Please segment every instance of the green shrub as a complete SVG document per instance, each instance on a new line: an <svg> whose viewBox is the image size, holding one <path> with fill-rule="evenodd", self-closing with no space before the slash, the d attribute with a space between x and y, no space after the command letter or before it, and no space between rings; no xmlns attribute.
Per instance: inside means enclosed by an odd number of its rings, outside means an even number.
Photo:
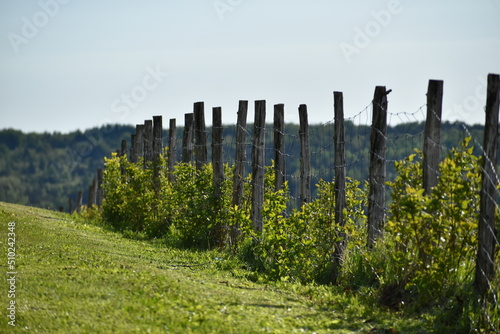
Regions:
<svg viewBox="0 0 500 334"><path fill-rule="evenodd" d="M271 279L278 279L286 281L332 283L335 267L334 254L337 243L347 234L348 240L346 254L351 252L360 245L365 236L363 224L365 217L363 212L364 192L359 187L359 182L351 180L347 182L347 207L345 212L346 222L344 227L335 225L334 184L321 180L318 184L318 195L315 200L302 206L300 210L294 210L290 216L286 216L285 212L288 199L288 188L286 183L283 190L266 193L263 211L264 221L264 232L259 236L253 235L253 241L246 242L244 251L247 257L250 249L254 252L253 266L267 273ZM272 173L268 173L266 177L268 183L272 185Z"/></svg>
<svg viewBox="0 0 500 334"><path fill-rule="evenodd" d="M103 183L104 199L102 207L102 218L119 231L143 232L152 237L156 237L160 232L165 230L167 223L164 219L168 210L168 204L164 199L168 197L171 187L168 183L165 173L160 167L164 162L162 156L156 165L148 163L145 169L143 160L136 163L130 163L125 156L119 157L114 153L111 158L105 158L105 166Z"/></svg>
<svg viewBox="0 0 500 334"><path fill-rule="evenodd" d="M438 184L429 195L424 194L422 182L422 161L420 151L395 165L398 176L395 181L388 183L392 190L393 201L389 210L386 244L394 243L394 250L391 257L390 268L385 278L385 282L395 284L416 294L421 304L427 304L446 297L465 282L471 282L477 244L476 240L479 204L480 174L479 158L472 154L473 148L469 146L469 139L466 139L459 148L452 150L440 164L440 174Z"/></svg>

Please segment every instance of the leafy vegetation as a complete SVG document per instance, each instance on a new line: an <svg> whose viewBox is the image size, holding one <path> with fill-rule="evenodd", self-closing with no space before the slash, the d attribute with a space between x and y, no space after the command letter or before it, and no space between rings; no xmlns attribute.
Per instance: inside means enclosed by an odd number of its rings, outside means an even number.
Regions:
<svg viewBox="0 0 500 334"><path fill-rule="evenodd" d="M393 202L390 209L392 214L388 222L388 231L395 243L395 250L392 254L391 282L418 293L421 303L426 304L441 298L454 291L465 281L472 281L477 241L477 228L479 217L480 168L479 159L473 154L467 140L457 149L453 149L441 164L439 183L428 196L424 194L421 180L422 162L420 152L395 165L399 174L394 183L389 183L393 190Z"/></svg>
<svg viewBox="0 0 500 334"><path fill-rule="evenodd" d="M334 284L350 291L368 291L379 296L380 303L391 309L413 312L428 308L440 310L437 324L443 330L468 332L474 328L498 328L500 317L495 312L491 313L477 303L473 289L480 183L480 163L469 143L471 138L466 138L458 148L452 149L440 164L440 176L438 184L429 194L424 194L422 183L422 161L420 151L395 164L397 176L394 182L388 182L392 195L384 237L373 250L366 247L366 187L357 181L348 178L347 189L346 223L342 227L336 224L334 218L334 183L320 180L315 200L287 214L286 205L289 197L287 184L282 190L274 191L274 175L272 166L267 168L263 210L264 232L255 232L250 216L251 202L250 183L246 183L244 201L240 207L230 207L231 178L227 178L220 201L216 201L210 163L198 171L193 164L178 164L175 168L175 182L169 182L166 169L157 170L154 165L142 169L143 163L131 164L123 157L115 156L106 160L105 185L106 196L102 211L104 220L119 230L144 233L151 238L162 238L170 245L208 249L216 245L243 261L247 268L271 281L287 281L305 284ZM238 240L230 241L231 230L235 225L240 229ZM158 186L163 192L158 194Z"/></svg>

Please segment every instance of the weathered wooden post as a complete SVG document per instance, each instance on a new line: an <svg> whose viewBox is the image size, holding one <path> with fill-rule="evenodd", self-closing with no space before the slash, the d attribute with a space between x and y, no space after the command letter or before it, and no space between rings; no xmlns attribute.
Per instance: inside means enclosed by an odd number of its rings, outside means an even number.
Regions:
<svg viewBox="0 0 500 334"><path fill-rule="evenodd" d="M216 243L219 247L223 247L224 237L224 229L220 217L220 213L222 210L222 187L224 179L223 145L222 111L221 107L214 107L213 110L212 135L212 162L213 170L214 190L214 194L216 222L215 231L216 239Z"/></svg>
<svg viewBox="0 0 500 334"><path fill-rule="evenodd" d="M127 153L127 143L125 139L124 138L121 142L120 154L118 155L122 156L125 156Z"/></svg>
<svg viewBox="0 0 500 334"><path fill-rule="evenodd" d="M104 197L103 184L103 169L101 168L100 167L97 171L97 205L98 207L102 206L103 201Z"/></svg>
<svg viewBox="0 0 500 334"><path fill-rule="evenodd" d="M160 170L164 167L160 165L159 160L162 153L163 145L163 135L162 116L153 116L152 142L152 154L151 158L153 163L153 182L156 196L159 197L161 188L160 179Z"/></svg>
<svg viewBox="0 0 500 334"><path fill-rule="evenodd" d="M207 136L205 123L204 108L204 102L196 102L194 105L194 124L195 146L195 151L196 167L199 171L208 161Z"/></svg>
<svg viewBox="0 0 500 334"><path fill-rule="evenodd" d="M299 105L299 121L300 125L299 134L301 147L300 154L300 196L301 204L303 204L311 202L311 192L310 185L311 181L310 170L310 157L309 134L307 106L305 104Z"/></svg>
<svg viewBox="0 0 500 334"><path fill-rule="evenodd" d="M79 215L81 213L81 209L83 205L83 192L81 191L79 191L77 197L77 203L76 210Z"/></svg>
<svg viewBox="0 0 500 334"><path fill-rule="evenodd" d="M169 137L168 160L168 168L169 176L168 178L170 182L174 182L174 167L176 162L177 148L177 142L176 138L177 134L176 123L176 119L175 118L169 120Z"/></svg>
<svg viewBox="0 0 500 334"><path fill-rule="evenodd" d="M163 149L163 131L162 116L153 116L153 161L157 161L162 153Z"/></svg>
<svg viewBox="0 0 500 334"><path fill-rule="evenodd" d="M131 138L130 157L130 161L131 163L135 163L138 161L136 147L137 149L137 141L136 134L131 134Z"/></svg>
<svg viewBox="0 0 500 334"><path fill-rule="evenodd" d="M87 207L89 210L92 206L93 200L92 202L93 188L92 183L88 188L88 196Z"/></svg>
<svg viewBox="0 0 500 334"><path fill-rule="evenodd" d="M193 125L194 113L185 114L185 122L183 135L182 150L182 162L187 163L191 162L193 159Z"/></svg>
<svg viewBox="0 0 500 334"><path fill-rule="evenodd" d="M430 80L429 82L427 96L427 115L424 133L423 164L423 185L425 193L429 195L433 187L437 186L439 173L440 147L441 113L442 114L443 81L439 80Z"/></svg>
<svg viewBox="0 0 500 334"><path fill-rule="evenodd" d="M385 189L386 167L386 142L387 120L387 96L392 90L386 91L386 86L377 86L375 90L374 97L372 104L373 108L373 115L370 140L371 142L370 156L369 179L368 216L368 240L367 244L369 248L372 248L376 240L382 235L386 212L385 207Z"/></svg>
<svg viewBox="0 0 500 334"><path fill-rule="evenodd" d="M222 183L224 179L224 173L223 150L223 138L222 115L222 111L221 107L213 107L212 144L212 162L213 168L214 184L216 197L220 197L221 193Z"/></svg>
<svg viewBox="0 0 500 334"><path fill-rule="evenodd" d="M240 100L237 114L236 137L235 168L234 169L233 182L232 203L233 207L240 207L242 200L244 188L244 165L246 161L246 147L245 143L246 139L247 113L248 105L248 101ZM231 243L236 246L240 227L237 225L231 226Z"/></svg>
<svg viewBox="0 0 500 334"><path fill-rule="evenodd" d="M68 212L70 213L68 214L72 214L74 209L73 208L73 198L69 197L68 200L69 208Z"/></svg>
<svg viewBox="0 0 500 334"><path fill-rule="evenodd" d="M274 107L274 142L275 184L275 190L277 191L282 189L285 182L285 138L284 134L285 130L284 113L284 104L276 104Z"/></svg>
<svg viewBox="0 0 500 334"><path fill-rule="evenodd" d="M345 227L345 218L343 212L346 206L346 184L345 147L344 124L343 97L342 92L334 92L334 125L335 171L335 184L334 188L335 196L335 225L341 227ZM347 244L345 232L341 232L339 238L341 239L336 242L334 254L334 269L333 282L337 284L344 257L344 252Z"/></svg>
<svg viewBox="0 0 500 334"><path fill-rule="evenodd" d="M137 125L136 126L136 137L135 135L136 141L136 146L134 150L136 154L137 158L137 161L144 158L144 125L140 124L139 124Z"/></svg>
<svg viewBox="0 0 500 334"><path fill-rule="evenodd" d="M253 223L255 232L260 233L263 231L263 225L262 210L264 199L264 193L265 151L265 127L266 105L266 100L259 100L255 102L254 140L253 138L252 159L252 202L251 219Z"/></svg>
<svg viewBox="0 0 500 334"><path fill-rule="evenodd" d="M89 187L88 200L88 207L89 209L96 205L97 193L97 179L95 178L94 177L92 183Z"/></svg>
<svg viewBox="0 0 500 334"><path fill-rule="evenodd" d="M145 120L144 125L144 163L146 167L146 163L154 161L153 160L153 131L152 120Z"/></svg>
<svg viewBox="0 0 500 334"><path fill-rule="evenodd" d="M486 110L486 114L483 149L482 187L480 195L480 213L478 235L478 249L476 261L475 284L476 289L480 296L485 297L490 288L490 281L495 277L495 253L497 238L495 227L496 201L497 195L496 190L498 183L498 177L496 173L497 165L498 140L499 130L498 126L500 106L500 75L496 74L488 74L488 80Z"/></svg>

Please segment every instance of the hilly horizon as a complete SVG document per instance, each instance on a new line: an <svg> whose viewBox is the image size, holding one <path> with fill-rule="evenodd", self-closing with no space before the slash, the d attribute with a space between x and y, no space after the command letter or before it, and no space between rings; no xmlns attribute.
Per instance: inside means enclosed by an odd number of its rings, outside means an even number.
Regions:
<svg viewBox="0 0 500 334"><path fill-rule="evenodd" d="M82 190L85 204L87 197L88 188L96 174L97 169L104 167L104 159L121 147L121 141L125 139L130 149L130 137L135 131L135 127L117 124L89 129L83 132L78 130L66 134L58 133L25 133L19 130L9 129L0 130L0 153L3 158L0 161L0 201L58 210L61 206L67 212L69 196L76 200L76 194ZM333 122L309 125L311 154L312 188L320 179L333 180ZM388 126L387 177L389 181L393 174L393 162L412 154L415 149L422 149L423 122L413 122ZM366 125L357 125L347 120L345 124L346 144L346 158L349 165L348 176L360 180L367 179L369 159L370 127ZM476 147L482 143L483 125L465 126L460 123L444 122L442 126L441 134L442 158L449 149L458 145L463 138L472 135L473 139L472 145ZM298 175L300 146L298 135L300 127L296 124L287 123L285 127L286 174L290 184L291 197L297 196L296 181ZM228 164L234 162L235 138L235 125L224 125L224 159ZM273 146L273 126L269 123L266 127L266 165L270 166L274 157ZM247 160L251 161L252 123L247 124ZM177 162L181 159L183 127L177 127ZM163 146L168 147L168 129L163 128ZM210 156L211 127L207 127L209 146L209 162Z"/></svg>

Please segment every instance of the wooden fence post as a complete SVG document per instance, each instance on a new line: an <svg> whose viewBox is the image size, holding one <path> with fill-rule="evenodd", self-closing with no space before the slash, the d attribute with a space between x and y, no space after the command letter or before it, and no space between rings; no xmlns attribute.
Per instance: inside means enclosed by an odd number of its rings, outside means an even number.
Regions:
<svg viewBox="0 0 500 334"><path fill-rule="evenodd" d="M195 151L196 167L199 171L208 161L207 136L206 132L204 110L204 102L196 102L194 105L194 124L195 146Z"/></svg>
<svg viewBox="0 0 500 334"><path fill-rule="evenodd" d="M255 232L260 234L263 230L263 225L262 210L264 199L264 193L265 151L265 127L266 105L266 100L257 100L255 104L254 136L252 152L252 202L251 219L253 223Z"/></svg>
<svg viewBox="0 0 500 334"><path fill-rule="evenodd" d="M131 138L130 157L130 162L132 163L136 163L138 159L137 158L137 150L136 152L137 145L137 141L136 134L131 134Z"/></svg>
<svg viewBox="0 0 500 334"><path fill-rule="evenodd" d="M125 139L124 139L121 141L120 156L125 156L127 153L127 143Z"/></svg>
<svg viewBox="0 0 500 334"><path fill-rule="evenodd" d="M88 200L87 208L88 207L89 209L96 205L97 191L97 179L95 178L94 177L92 183L89 187Z"/></svg>
<svg viewBox="0 0 500 334"><path fill-rule="evenodd" d="M68 199L69 209L68 211L70 215L71 214L73 213L73 198L69 197Z"/></svg>
<svg viewBox="0 0 500 334"><path fill-rule="evenodd" d="M93 184L89 185L88 190L87 207L89 210L92 206L92 199L93 189L92 185Z"/></svg>
<svg viewBox="0 0 500 334"><path fill-rule="evenodd" d="M223 223L220 218L220 213L222 210L222 187L224 179L223 145L222 111L221 107L214 107L213 110L212 135L212 162L213 170L215 211L216 219L215 231L216 243L219 247L223 247L224 237L224 229L222 225Z"/></svg>
<svg viewBox="0 0 500 334"><path fill-rule="evenodd" d="M81 208L83 205L83 192L81 191L79 191L77 197L77 201L76 210L79 215L81 212Z"/></svg>
<svg viewBox="0 0 500 334"><path fill-rule="evenodd" d="M100 167L97 171L97 206L99 207L102 205L104 196L103 185L103 169L101 168Z"/></svg>
<svg viewBox="0 0 500 334"><path fill-rule="evenodd" d="M345 218L343 212L346 206L346 182L345 149L344 121L343 98L343 92L334 92L334 130L335 166L335 184L334 188L335 196L335 225L341 227L345 227ZM340 232L340 240L336 242L334 254L334 267L333 282L336 284L338 280L342 263L344 258L344 252L347 244L345 232Z"/></svg>
<svg viewBox="0 0 500 334"><path fill-rule="evenodd" d="M496 192L496 188L498 184L498 177L496 173L497 165L498 140L499 130L498 126L500 106L500 76L497 74L488 74L488 80L486 110L486 114L483 149L482 187L480 195L480 213L478 235L478 249L476 261L475 284L476 290L480 296L485 297L489 290L490 282L495 277L495 248L498 241L495 229L496 201L497 196Z"/></svg>
<svg viewBox="0 0 500 334"><path fill-rule="evenodd" d="M284 114L284 104L276 104L274 107L274 138L275 178L275 190L277 191L282 189L285 181L285 138L284 133L285 129Z"/></svg>
<svg viewBox="0 0 500 334"><path fill-rule="evenodd" d="M300 196L301 204L309 203L311 200L311 192L310 185L311 181L310 170L310 155L309 136L308 121L307 106L303 104L299 106L299 117L300 127L299 134L301 147L300 154Z"/></svg>
<svg viewBox="0 0 500 334"><path fill-rule="evenodd" d="M151 159L153 163L153 183L155 191L156 196L159 197L161 188L159 174L160 176L160 170L164 167L159 164L159 159L162 153L163 145L163 135L162 116L153 116L152 140L151 155Z"/></svg>
<svg viewBox="0 0 500 334"><path fill-rule="evenodd" d="M157 161L162 153L163 149L163 129L162 116L153 116L153 161Z"/></svg>
<svg viewBox="0 0 500 334"><path fill-rule="evenodd" d="M373 115L370 140L371 141L369 179L368 216L368 240L367 244L369 248L372 248L375 242L382 234L385 221L385 189L386 167L386 142L387 120L387 96L391 90L386 91L386 86L377 86L375 90L374 97L372 104L373 108Z"/></svg>
<svg viewBox="0 0 500 334"><path fill-rule="evenodd" d="M193 125L194 113L185 114L185 123L183 136L182 149L182 162L187 163L191 162L193 159Z"/></svg>
<svg viewBox="0 0 500 334"><path fill-rule="evenodd" d="M136 126L136 143L135 152L137 157L137 161L144 158L144 125L140 124L139 124L137 125Z"/></svg>
<svg viewBox="0 0 500 334"><path fill-rule="evenodd" d="M174 167L176 162L177 148L177 144L176 137L177 133L176 124L176 119L175 118L169 120L169 137L168 160L168 168L169 176L168 178L171 183L174 181Z"/></svg>
<svg viewBox="0 0 500 334"><path fill-rule="evenodd" d="M427 112L424 136L423 161L423 185L425 193L429 195L433 187L437 186L439 173L440 145L441 115L442 111L443 85L443 81L439 80L430 80L429 82L427 96Z"/></svg>
<svg viewBox="0 0 500 334"><path fill-rule="evenodd" d="M248 101L240 100L237 114L236 137L235 165L233 179L232 205L235 206L240 207L242 201L244 186L244 165L246 161L246 147L245 143L246 139L247 113L248 105ZM231 227L231 244L236 245L239 232L239 226L236 225Z"/></svg>
<svg viewBox="0 0 500 334"><path fill-rule="evenodd" d="M144 164L146 165L147 162L149 162L153 161L153 133L152 120L145 120L144 125Z"/></svg>

